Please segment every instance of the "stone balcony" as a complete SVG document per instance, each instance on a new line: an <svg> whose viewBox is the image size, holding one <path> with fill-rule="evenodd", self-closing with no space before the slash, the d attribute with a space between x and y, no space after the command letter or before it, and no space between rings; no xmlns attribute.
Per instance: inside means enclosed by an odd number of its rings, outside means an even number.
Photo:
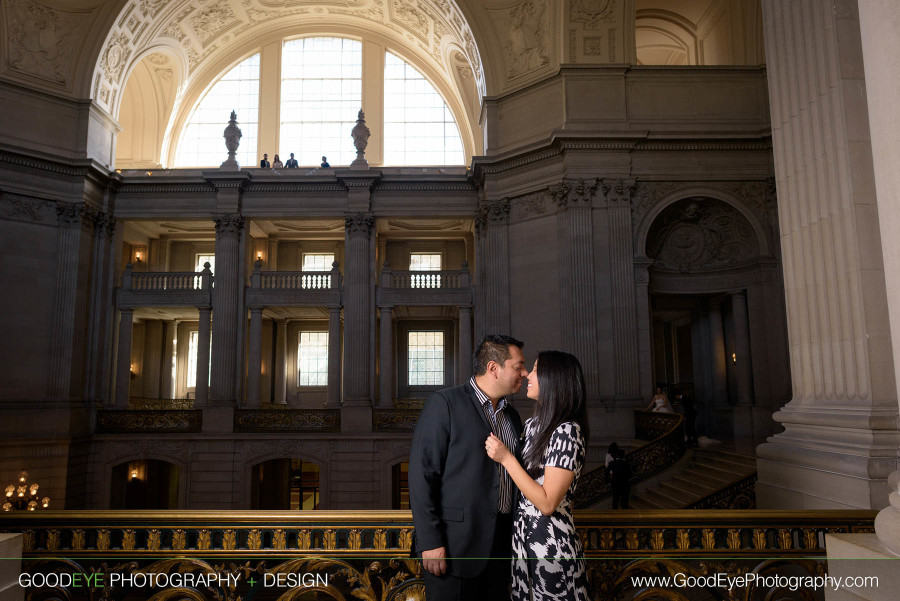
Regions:
<svg viewBox="0 0 900 601"><path fill-rule="evenodd" d="M269 306L313 306L340 307L342 303L342 279L336 261L330 271L262 271L261 262L257 261L250 276L250 286L247 290L246 299L248 308L257 308Z"/></svg>
<svg viewBox="0 0 900 601"><path fill-rule="evenodd" d="M117 293L117 306L121 309L154 306L210 306L213 283L213 276L208 266L201 272L134 272L132 263L128 263L122 277L122 284Z"/></svg>
<svg viewBox="0 0 900 601"><path fill-rule="evenodd" d="M393 271L386 262L382 270L377 293L377 304L382 307L401 305L422 306L472 306L474 290L472 284L468 264L464 262L461 270L421 271Z"/></svg>

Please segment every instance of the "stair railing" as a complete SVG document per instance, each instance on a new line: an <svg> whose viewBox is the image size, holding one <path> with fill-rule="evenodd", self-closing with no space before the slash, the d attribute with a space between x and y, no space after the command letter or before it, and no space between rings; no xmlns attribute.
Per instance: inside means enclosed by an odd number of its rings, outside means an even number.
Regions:
<svg viewBox="0 0 900 601"><path fill-rule="evenodd" d="M631 486L650 478L676 464L684 456L686 449L683 416L677 413L654 412L634 410L635 438L651 441L649 443L627 453L625 457L632 471ZM575 494L575 509L583 509L593 505L612 493L611 483L604 465L582 475L579 480Z"/></svg>

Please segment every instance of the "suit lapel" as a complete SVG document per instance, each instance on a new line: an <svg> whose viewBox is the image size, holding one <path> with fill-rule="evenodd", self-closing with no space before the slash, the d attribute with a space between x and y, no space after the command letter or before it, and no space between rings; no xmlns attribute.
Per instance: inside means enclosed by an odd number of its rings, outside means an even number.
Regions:
<svg viewBox="0 0 900 601"><path fill-rule="evenodd" d="M465 386L465 391L472 407L489 433L490 432L494 431L488 419L485 414L483 407L476 393L469 382Z"/></svg>

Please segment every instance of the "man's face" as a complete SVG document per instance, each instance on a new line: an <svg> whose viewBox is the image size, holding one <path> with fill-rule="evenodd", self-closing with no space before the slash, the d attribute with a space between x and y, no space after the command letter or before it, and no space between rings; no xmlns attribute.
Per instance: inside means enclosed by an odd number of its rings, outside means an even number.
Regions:
<svg viewBox="0 0 900 601"><path fill-rule="evenodd" d="M528 374L521 349L513 345L508 346L510 356L502 366L497 365L496 372L498 391L503 396L513 395L518 392L521 387L523 380Z"/></svg>

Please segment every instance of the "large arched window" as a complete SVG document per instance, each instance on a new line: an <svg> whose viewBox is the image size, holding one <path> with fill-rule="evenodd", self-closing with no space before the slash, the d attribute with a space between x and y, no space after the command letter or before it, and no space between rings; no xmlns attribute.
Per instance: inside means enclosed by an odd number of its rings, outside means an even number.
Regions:
<svg viewBox="0 0 900 601"><path fill-rule="evenodd" d="M326 155L333 165L348 165L356 156L349 138L362 102L362 42L343 38L302 38L284 42L282 52L282 65L279 148L283 162L293 152L300 165L319 165L321 156Z"/></svg>
<svg viewBox="0 0 900 601"><path fill-rule="evenodd" d="M415 68L388 51L385 55L384 85L384 164L389 165L444 165L464 163L462 143L457 125L449 108L432 84Z"/></svg>
<svg viewBox="0 0 900 601"><path fill-rule="evenodd" d="M241 142L236 157L240 165L251 166L256 164L259 100L260 54L255 54L228 71L208 92L194 110L180 138L175 161L175 167L218 166L228 157L224 148L223 133L231 110L236 111L242 132Z"/></svg>

